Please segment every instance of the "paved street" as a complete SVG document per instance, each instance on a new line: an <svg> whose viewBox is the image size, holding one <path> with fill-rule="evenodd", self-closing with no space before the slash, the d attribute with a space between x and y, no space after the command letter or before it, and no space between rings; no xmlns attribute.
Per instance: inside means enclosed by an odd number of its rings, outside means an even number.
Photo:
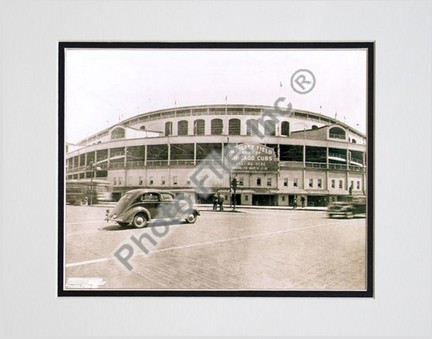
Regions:
<svg viewBox="0 0 432 339"><path fill-rule="evenodd" d="M118 289L232 289L337 290L365 290L366 248L366 222L364 218L345 219L329 219L324 211L253 209L241 209L236 213L227 211L215 212L205 208L194 225L172 222L167 226L165 221L152 222L145 229L122 228L113 223L104 223L105 207L66 206L66 236L65 282L70 278L101 278L99 288ZM125 261L131 267L130 271L113 254L123 246L124 250L120 254L122 258L131 257ZM131 238L139 239L148 253L144 253Z"/></svg>

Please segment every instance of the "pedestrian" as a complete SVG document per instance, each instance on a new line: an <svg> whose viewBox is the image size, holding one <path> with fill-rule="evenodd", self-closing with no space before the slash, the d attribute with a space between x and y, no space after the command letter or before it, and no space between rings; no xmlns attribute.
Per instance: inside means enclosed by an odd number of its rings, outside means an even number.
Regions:
<svg viewBox="0 0 432 339"><path fill-rule="evenodd" d="M294 196L293 205L293 209L297 208L297 196Z"/></svg>
<svg viewBox="0 0 432 339"><path fill-rule="evenodd" d="M218 193L215 193L213 196L213 211L216 211L217 209L217 208L219 202L218 197Z"/></svg>
<svg viewBox="0 0 432 339"><path fill-rule="evenodd" d="M303 196L302 195L301 200L302 208L306 207L305 206L305 197Z"/></svg>
<svg viewBox="0 0 432 339"><path fill-rule="evenodd" d="M224 210L223 203L224 205L224 197L220 195L219 191L218 193L218 196L219 210L222 211Z"/></svg>

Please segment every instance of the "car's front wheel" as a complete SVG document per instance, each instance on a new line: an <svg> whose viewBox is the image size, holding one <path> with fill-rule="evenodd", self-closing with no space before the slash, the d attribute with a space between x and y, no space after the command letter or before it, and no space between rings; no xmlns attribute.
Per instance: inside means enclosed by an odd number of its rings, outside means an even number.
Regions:
<svg viewBox="0 0 432 339"><path fill-rule="evenodd" d="M194 212L190 212L185 220L187 221L185 222L192 224L196 222L197 218L197 214Z"/></svg>
<svg viewBox="0 0 432 339"><path fill-rule="evenodd" d="M147 216L143 213L137 213L134 218L132 223L134 227L138 228L142 228L146 226L147 226L148 221Z"/></svg>

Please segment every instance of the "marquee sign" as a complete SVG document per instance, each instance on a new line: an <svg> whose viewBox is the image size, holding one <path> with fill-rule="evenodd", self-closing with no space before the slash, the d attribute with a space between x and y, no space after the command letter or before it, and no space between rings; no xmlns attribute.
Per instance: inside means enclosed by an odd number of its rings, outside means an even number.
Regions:
<svg viewBox="0 0 432 339"><path fill-rule="evenodd" d="M278 159L273 149L259 144L243 144L232 147L228 152L229 161L233 172L251 172L274 171L278 171Z"/></svg>

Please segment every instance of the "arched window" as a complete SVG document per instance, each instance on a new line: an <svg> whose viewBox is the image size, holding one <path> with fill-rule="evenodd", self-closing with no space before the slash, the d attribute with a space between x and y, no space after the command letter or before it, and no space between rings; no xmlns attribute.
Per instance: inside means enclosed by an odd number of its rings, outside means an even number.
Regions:
<svg viewBox="0 0 432 339"><path fill-rule="evenodd" d="M256 182L257 184L257 186L261 186L261 178L257 178Z"/></svg>
<svg viewBox="0 0 432 339"><path fill-rule="evenodd" d="M145 125L141 125L143 126L140 126L140 130L146 130L146 126Z"/></svg>
<svg viewBox="0 0 432 339"><path fill-rule="evenodd" d="M125 138L125 132L124 128L118 127L111 132L111 138L112 140L117 139Z"/></svg>
<svg viewBox="0 0 432 339"><path fill-rule="evenodd" d="M254 119L250 119L246 121L247 133L247 135L257 135L259 134L258 121L259 120Z"/></svg>
<svg viewBox="0 0 432 339"><path fill-rule="evenodd" d="M165 125L165 136L169 136L172 135L172 122L166 122Z"/></svg>
<svg viewBox="0 0 432 339"><path fill-rule="evenodd" d="M205 133L205 121L203 119L199 119L194 121L194 135L204 135Z"/></svg>
<svg viewBox="0 0 432 339"><path fill-rule="evenodd" d="M289 122L285 121L283 121L281 125L281 135L285 136L289 136L290 128Z"/></svg>
<svg viewBox="0 0 432 339"><path fill-rule="evenodd" d="M178 135L188 135L188 121L184 120L182 120L178 122Z"/></svg>
<svg viewBox="0 0 432 339"><path fill-rule="evenodd" d="M265 127L265 133L263 133L267 136L275 136L275 122L272 120L267 120L264 125Z"/></svg>
<svg viewBox="0 0 432 339"><path fill-rule="evenodd" d="M352 139L351 142L353 143L357 143L356 139Z"/></svg>
<svg viewBox="0 0 432 339"><path fill-rule="evenodd" d="M211 135L221 135L223 131L223 123L222 119L212 119L211 122Z"/></svg>
<svg viewBox="0 0 432 339"><path fill-rule="evenodd" d="M318 126L316 125L312 125L312 130L314 130L318 129Z"/></svg>
<svg viewBox="0 0 432 339"><path fill-rule="evenodd" d="M229 135L240 135L240 119L234 118L229 120Z"/></svg>
<svg viewBox="0 0 432 339"><path fill-rule="evenodd" d="M346 134L344 130L342 128L338 127L334 127L329 130L329 136L330 138L341 139L345 140L346 138Z"/></svg>

